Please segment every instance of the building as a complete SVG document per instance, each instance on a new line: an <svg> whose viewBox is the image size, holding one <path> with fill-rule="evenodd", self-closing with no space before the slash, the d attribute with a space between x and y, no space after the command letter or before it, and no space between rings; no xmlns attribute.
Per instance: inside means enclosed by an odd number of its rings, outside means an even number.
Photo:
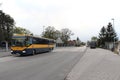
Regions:
<svg viewBox="0 0 120 80"><path fill-rule="evenodd" d="M118 54L120 54L120 41L119 41L115 43L115 48L114 52Z"/></svg>
<svg viewBox="0 0 120 80"><path fill-rule="evenodd" d="M56 41L56 47L60 47L63 46L63 40L62 42L61 38L58 38Z"/></svg>

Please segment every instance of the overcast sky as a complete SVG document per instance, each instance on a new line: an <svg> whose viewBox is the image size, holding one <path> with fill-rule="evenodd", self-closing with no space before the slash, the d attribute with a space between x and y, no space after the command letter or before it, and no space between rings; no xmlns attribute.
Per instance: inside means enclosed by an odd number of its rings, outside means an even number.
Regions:
<svg viewBox="0 0 120 80"><path fill-rule="evenodd" d="M108 23L113 21L110 19L114 18L115 24L115 29L117 33L118 37L120 37L120 1L118 0L0 0L0 1L2 4L2 6L0 8L1 9L6 13L13 17L16 23L16 26L21 27L28 29L35 34L39 35L41 34L43 30L43 26L53 26L57 29L59 30L63 28L69 28L74 34L74 36L72 36L72 39L76 39L77 35L82 41L86 41L88 40L93 36L98 36L98 34L100 30L103 26L107 26Z"/></svg>

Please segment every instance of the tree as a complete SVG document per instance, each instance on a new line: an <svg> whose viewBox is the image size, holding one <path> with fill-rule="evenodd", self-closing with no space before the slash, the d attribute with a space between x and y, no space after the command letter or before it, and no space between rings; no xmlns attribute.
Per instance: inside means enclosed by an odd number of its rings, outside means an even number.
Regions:
<svg viewBox="0 0 120 80"><path fill-rule="evenodd" d="M101 29L99 35L99 39L98 40L99 46L100 46L104 47L106 42L109 42L107 43L112 42L116 42L118 40L117 35L111 23L108 23L107 28L103 27Z"/></svg>
<svg viewBox="0 0 120 80"><path fill-rule="evenodd" d="M61 38L66 45L68 43L66 42L70 39L71 35L73 35L72 31L67 28L65 28L61 30L61 34L62 34Z"/></svg>
<svg viewBox="0 0 120 80"><path fill-rule="evenodd" d="M0 42L4 40L4 39L3 36L4 38L3 33L1 27L0 28Z"/></svg>
<svg viewBox="0 0 120 80"><path fill-rule="evenodd" d="M58 30L56 30L54 36L55 34L54 38L55 40L59 38L61 38L62 35L60 31Z"/></svg>
<svg viewBox="0 0 120 80"><path fill-rule="evenodd" d="M106 29L106 42L112 42L117 41L117 36L115 30L114 32L114 28L113 28L111 23L109 23Z"/></svg>
<svg viewBox="0 0 120 80"><path fill-rule="evenodd" d="M27 34L31 35L32 33L28 30L24 28L20 27L14 27L13 32L13 33L20 34Z"/></svg>
<svg viewBox="0 0 120 80"><path fill-rule="evenodd" d="M12 41L11 40L11 39L13 32L13 27L15 23L13 18L9 15L5 13L1 10L0 11L0 29L1 33L0 31L1 35L1 38L2 36L1 41L5 41L6 43L6 50L8 50L8 42Z"/></svg>
<svg viewBox="0 0 120 80"><path fill-rule="evenodd" d="M54 27L49 26L44 30L46 31L42 33L42 37L53 39L55 39L55 31L56 31Z"/></svg>
<svg viewBox="0 0 120 80"><path fill-rule="evenodd" d="M99 35L99 39L98 44L100 46L105 46L106 36L106 28L103 26L100 31Z"/></svg>
<svg viewBox="0 0 120 80"><path fill-rule="evenodd" d="M60 31L55 29L54 27L49 26L44 30L46 31L42 33L42 37L53 39L55 39L55 40L59 38L61 38L63 42L67 44L68 39L70 39L70 36L73 35L72 31L67 28L65 28Z"/></svg>
<svg viewBox="0 0 120 80"><path fill-rule="evenodd" d="M15 25L14 19L7 14L6 14L0 10L0 24L1 32L3 35L3 40L8 41L10 41L12 34L14 23Z"/></svg>
<svg viewBox="0 0 120 80"><path fill-rule="evenodd" d="M91 41L97 41L98 38L95 36L94 35L91 39Z"/></svg>

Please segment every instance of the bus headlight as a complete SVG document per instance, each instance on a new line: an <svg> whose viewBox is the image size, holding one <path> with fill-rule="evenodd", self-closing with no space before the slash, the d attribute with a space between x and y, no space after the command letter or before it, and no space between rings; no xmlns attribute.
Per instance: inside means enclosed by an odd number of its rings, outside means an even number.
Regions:
<svg viewBox="0 0 120 80"><path fill-rule="evenodd" d="M12 50L11 53L13 52Z"/></svg>
<svg viewBox="0 0 120 80"><path fill-rule="evenodd" d="M26 51L21 51L24 53L26 53Z"/></svg>

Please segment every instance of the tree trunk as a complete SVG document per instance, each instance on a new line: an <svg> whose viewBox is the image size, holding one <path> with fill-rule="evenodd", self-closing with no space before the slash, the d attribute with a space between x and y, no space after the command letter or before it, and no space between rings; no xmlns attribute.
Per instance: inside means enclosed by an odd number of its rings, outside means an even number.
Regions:
<svg viewBox="0 0 120 80"><path fill-rule="evenodd" d="M5 41L6 45L6 51L8 51L8 43L9 42Z"/></svg>

